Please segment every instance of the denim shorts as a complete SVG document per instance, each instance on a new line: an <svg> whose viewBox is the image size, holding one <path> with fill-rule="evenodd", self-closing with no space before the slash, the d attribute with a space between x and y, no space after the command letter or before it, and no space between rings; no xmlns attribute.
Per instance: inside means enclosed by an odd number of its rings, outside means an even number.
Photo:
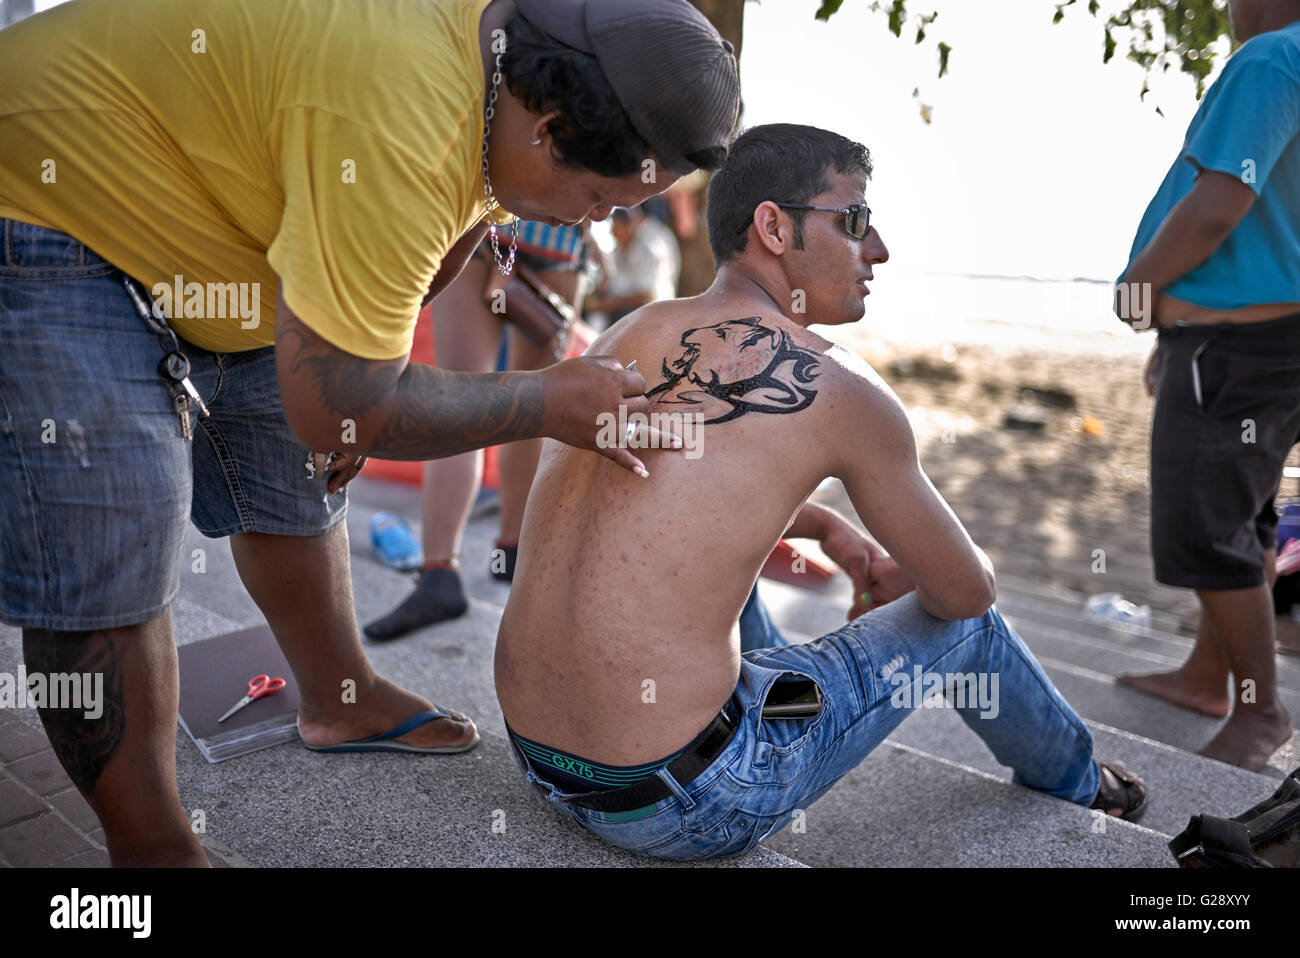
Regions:
<svg viewBox="0 0 1300 958"><path fill-rule="evenodd" d="M928 615L912 593L877 609L808 644L744 652L733 701L740 717L730 741L703 772L684 785L662 768L656 774L672 794L653 805L627 812L607 813L585 808L571 800L574 795L541 778L512 743L512 750L524 776L561 814L612 844L656 859L682 860L729 856L749 851L809 807L880 744L914 709L923 707L923 693L935 677L972 676L981 691L952 700L960 716L1020 784L1087 807L1096 797L1100 781L1090 731L1052 684L1026 646L994 608L980 618L949 622ZM822 707L814 717L764 718L762 708L775 681L790 675L814 679L822 692Z"/></svg>
<svg viewBox="0 0 1300 958"><path fill-rule="evenodd" d="M205 420L192 411L193 441L184 438L170 392L156 369L164 351L132 306L114 266L65 233L0 218L4 238L0 264L0 586L0 620L12 626L69 631L104 629L141 623L165 613L178 592L181 568L194 569L194 559L181 553L187 519L209 538L245 531L310 537L327 531L346 517L346 490L330 495L324 480L306 478L307 450L287 425L280 402L273 347L232 354L213 353L180 340L191 363L191 379L212 414Z"/></svg>

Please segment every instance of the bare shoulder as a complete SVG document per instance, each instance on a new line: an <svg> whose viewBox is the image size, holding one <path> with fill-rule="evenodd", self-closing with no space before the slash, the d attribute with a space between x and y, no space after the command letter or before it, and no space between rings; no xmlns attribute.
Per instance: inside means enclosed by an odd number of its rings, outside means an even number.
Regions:
<svg viewBox="0 0 1300 958"><path fill-rule="evenodd" d="M654 339L657 332L661 333L664 327L675 318L682 315L682 304L688 300L666 300L645 305L635 310L615 324L604 331L591 343L586 351L587 355L611 355L621 358L625 364L637 358L636 352L642 348L643 343Z"/></svg>
<svg viewBox="0 0 1300 958"><path fill-rule="evenodd" d="M849 401L860 407L863 414L874 415L895 411L905 414L900 400L885 380L860 354L840 344L831 344L824 354L828 371L834 375L834 387Z"/></svg>
<svg viewBox="0 0 1300 958"><path fill-rule="evenodd" d="M864 460L884 458L915 458L915 440L906 409L892 388L869 363L853 350L837 344L826 352L826 361L831 373L830 396L824 412L834 418L836 427L849 441L839 443L841 470L860 470Z"/></svg>

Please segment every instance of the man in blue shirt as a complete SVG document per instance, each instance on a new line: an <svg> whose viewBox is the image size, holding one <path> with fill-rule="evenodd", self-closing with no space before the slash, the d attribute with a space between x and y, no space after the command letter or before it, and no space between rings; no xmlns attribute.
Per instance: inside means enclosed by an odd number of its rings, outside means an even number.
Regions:
<svg viewBox="0 0 1300 958"><path fill-rule="evenodd" d="M1300 437L1300 106L1300 0L1229 0L1233 32L1244 43L1203 99L1182 150L1141 220L1128 265L1117 288L1116 311L1137 329L1158 328L1158 346L1153 363L1156 399L1151 438L1152 548L1156 580L1168 585L1195 589L1203 609L1194 650L1184 666L1170 673L1119 677L1119 682L1216 717L1231 716L1200 754L1258 771L1292 734L1291 718L1277 697L1272 600L1277 519L1273 506L1285 457Z"/></svg>

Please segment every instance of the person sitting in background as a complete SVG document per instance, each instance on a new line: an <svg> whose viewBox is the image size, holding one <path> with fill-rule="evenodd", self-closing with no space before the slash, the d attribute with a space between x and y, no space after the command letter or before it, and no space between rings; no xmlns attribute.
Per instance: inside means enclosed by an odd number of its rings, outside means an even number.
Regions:
<svg viewBox="0 0 1300 958"><path fill-rule="evenodd" d="M708 227L718 278L702 296L647 305L599 337L590 348L645 370L653 413L695 417L699 453L694 459L645 449L649 476L628 476L602 460L546 442L527 508L514 586L500 623L495 666L497 692L520 770L555 809L615 845L660 859L696 859L747 852L819 798L884 740L940 679L961 718L1025 786L1132 821L1146 810L1146 788L1118 762L1097 763L1090 733L996 609L993 568L922 471L905 410L893 392L860 357L808 330L812 324L848 324L861 318L874 267L889 257L864 200L872 163L865 147L826 130L783 124L755 127L739 137L709 187ZM828 475L841 479L862 522L886 552L871 559L864 615L808 644L741 652L734 627L764 561L782 534L805 517L806 499Z"/></svg>
<svg viewBox="0 0 1300 958"><path fill-rule="evenodd" d="M604 314L606 327L613 324L632 311L646 304L675 297L680 266L680 254L676 238L668 227L659 220L636 208L618 208L613 211L611 226L616 246L610 260L612 271L599 293L588 298L587 307L590 312Z"/></svg>
<svg viewBox="0 0 1300 958"><path fill-rule="evenodd" d="M415 589L395 610L363 627L365 635L373 641L393 640L421 627L461 616L468 610L468 600L459 570L461 543L472 505L482 481L484 453L478 450L424 464L422 539L425 560ZM490 254L485 248L435 302L433 314L436 359L440 368L486 373L494 370L504 332L507 338L509 370L541 369L554 359L549 351L533 345L508 321L508 301L498 295L509 280L491 267ZM543 282L579 311L583 295L586 242L585 228L524 221L519 225L517 263L535 271ZM500 534L490 569L493 576L508 582L512 577L524 507L540 452L540 440L526 440L497 446L501 488ZM499 300L507 304L504 315L491 307ZM568 329L557 334L561 341L568 342Z"/></svg>

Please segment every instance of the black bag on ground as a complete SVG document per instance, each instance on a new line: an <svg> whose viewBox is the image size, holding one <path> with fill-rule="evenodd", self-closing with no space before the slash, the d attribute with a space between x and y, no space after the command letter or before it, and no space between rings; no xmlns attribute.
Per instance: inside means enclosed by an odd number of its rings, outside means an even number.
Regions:
<svg viewBox="0 0 1300 958"><path fill-rule="evenodd" d="M1234 818L1225 819L1207 815L1193 816L1185 830L1168 843L1180 867L1188 868L1300 868L1300 767L1290 774L1272 796Z"/></svg>

